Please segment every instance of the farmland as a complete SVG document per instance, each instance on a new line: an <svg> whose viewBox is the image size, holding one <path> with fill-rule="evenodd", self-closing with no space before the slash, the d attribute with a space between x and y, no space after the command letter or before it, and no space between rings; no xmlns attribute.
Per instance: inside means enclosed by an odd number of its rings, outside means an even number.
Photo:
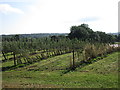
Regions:
<svg viewBox="0 0 120 90"><path fill-rule="evenodd" d="M58 36L40 37L20 37L20 35L16 35L5 37L5 35L2 39L2 53L0 54L1 58L0 63L2 63L1 70L2 68L2 87L5 88L118 88L118 56L120 53L120 47L118 46L116 47L112 45L116 42L119 42L118 36L109 35L104 33L105 32L95 32L87 26L87 25L83 24L79 26L75 26L71 27L71 32L67 35L69 36L62 36L56 35Z"/></svg>
<svg viewBox="0 0 120 90"><path fill-rule="evenodd" d="M101 59L96 62L94 62L91 64L78 67L77 67L75 71L72 71L66 72L67 63L69 63L69 56L72 54L67 54L54 57L29 65L23 68L18 68L16 69L3 72L3 87L6 88L36 88L34 87L39 88L117 88L118 86L118 54L120 54L120 53L116 52L116 53L109 54L108 56L103 59ZM58 71L57 69L58 67Z"/></svg>

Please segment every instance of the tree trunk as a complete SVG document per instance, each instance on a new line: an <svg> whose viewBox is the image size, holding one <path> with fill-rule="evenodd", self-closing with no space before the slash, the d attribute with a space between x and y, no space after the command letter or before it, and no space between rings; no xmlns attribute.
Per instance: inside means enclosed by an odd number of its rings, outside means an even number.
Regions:
<svg viewBox="0 0 120 90"><path fill-rule="evenodd" d="M75 66L75 59L74 52L74 48L73 51L73 70Z"/></svg>
<svg viewBox="0 0 120 90"><path fill-rule="evenodd" d="M2 52L3 56L6 62L7 59L4 52Z"/></svg>
<svg viewBox="0 0 120 90"><path fill-rule="evenodd" d="M5 56L4 52L2 52L4 59L7 60L6 56Z"/></svg>
<svg viewBox="0 0 120 90"><path fill-rule="evenodd" d="M16 65L16 60L15 53L13 51L14 63L15 67Z"/></svg>

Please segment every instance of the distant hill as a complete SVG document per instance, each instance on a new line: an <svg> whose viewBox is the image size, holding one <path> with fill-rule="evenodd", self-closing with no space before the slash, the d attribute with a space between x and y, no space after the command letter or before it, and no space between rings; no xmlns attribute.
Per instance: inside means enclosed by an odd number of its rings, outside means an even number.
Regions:
<svg viewBox="0 0 120 90"><path fill-rule="evenodd" d="M16 34L19 35L21 37L35 38L46 37L53 36L53 35L57 36L61 35L66 36L70 33L37 33L33 34ZM15 34L12 34L8 35L0 35L0 36L5 37L10 37L14 35L17 35ZM116 35L120 34L120 32L116 33L106 33L109 34Z"/></svg>
<svg viewBox="0 0 120 90"><path fill-rule="evenodd" d="M17 34L18 35L21 37L27 37L34 38L47 37L55 35L56 36L62 35L65 36L69 34L67 33L38 33L36 34ZM12 35L2 35L2 37L10 37L14 35L17 35L15 34L10 34Z"/></svg>
<svg viewBox="0 0 120 90"><path fill-rule="evenodd" d="M120 34L120 32L116 33L106 33L109 34L116 35Z"/></svg>

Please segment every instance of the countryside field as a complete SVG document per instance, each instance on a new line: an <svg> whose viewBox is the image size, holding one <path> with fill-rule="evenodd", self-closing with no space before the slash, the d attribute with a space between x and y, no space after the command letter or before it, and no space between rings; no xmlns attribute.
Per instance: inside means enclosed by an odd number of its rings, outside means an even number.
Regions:
<svg viewBox="0 0 120 90"><path fill-rule="evenodd" d="M68 34L48 36L46 37L33 37L29 36L25 37L21 35L3 35L2 40L2 51L0 55L0 62L2 65L0 67L2 74L2 88L56 88L118 88L118 56L120 55L120 51L119 42L120 34L117 36L98 31L94 32L93 30L89 28L87 24L82 24L78 26L72 26L71 28L71 32Z"/></svg>
<svg viewBox="0 0 120 90"><path fill-rule="evenodd" d="M65 69L67 65L69 62L69 60L71 53L53 57L30 65L24 67L6 71L2 72L3 77L3 81L2 84L3 88L118 88L118 55L120 55L120 52L117 52L110 54L106 57L90 64L81 66L76 68L74 71L68 71Z"/></svg>
<svg viewBox="0 0 120 90"><path fill-rule="evenodd" d="M109 2L106 0L0 0L0 47L0 90L47 90L76 90L89 89L87 90L95 89L104 90L108 89L115 90L119 90L120 86L119 76L120 68L119 55L120 57L120 32L118 29L118 15L120 3L118 0L109 0Z"/></svg>

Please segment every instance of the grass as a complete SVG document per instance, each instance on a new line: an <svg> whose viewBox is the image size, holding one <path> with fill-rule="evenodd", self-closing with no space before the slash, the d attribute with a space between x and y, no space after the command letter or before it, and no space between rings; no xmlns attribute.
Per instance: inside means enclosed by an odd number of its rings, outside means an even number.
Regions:
<svg viewBox="0 0 120 90"><path fill-rule="evenodd" d="M0 66L1 67L5 67L12 66L14 65L14 61L8 61L4 63L2 63L2 66Z"/></svg>
<svg viewBox="0 0 120 90"><path fill-rule="evenodd" d="M120 44L120 42L115 42L115 44Z"/></svg>
<svg viewBox="0 0 120 90"><path fill-rule="evenodd" d="M69 61L71 54L71 53L67 54L57 56L43 60L42 60L39 62L37 62L28 66L25 66L27 67L16 69L18 70L22 70L26 69L28 71L34 70L35 71L41 71L46 70L50 71L53 70L51 71L55 70L60 69L58 70L63 69L67 69L65 68L69 67Z"/></svg>
<svg viewBox="0 0 120 90"><path fill-rule="evenodd" d="M30 61L33 60L35 62L41 61L43 59L45 58L42 58L41 54L39 53L40 52L42 51L39 51L39 52L37 50L37 53L30 55L29 54ZM13 66L14 68L13 56L12 58L12 60L7 60L6 62L2 62L2 66L0 66L0 69L1 67L6 68L5 70L12 69ZM27 63L25 62L23 57L20 58L20 59L22 62L22 64ZM42 54L44 54L47 59L49 57L46 57L46 54L48 53L45 52L43 53ZM9 58L10 57L12 56L14 55L10 55L10 53L8 53ZM49 54L53 53L54 52L49 52ZM20 56L18 55L16 55L16 57ZM17 57L16 61L19 59ZM19 67L20 65L19 63L19 65L17 64ZM25 66L27 65L23 65L21 66ZM53 57L52 55L51 57ZM28 62L28 64L29 64L29 63ZM16 68L16 67L15 66L15 68ZM8 68L9 69L7 69L7 68Z"/></svg>
<svg viewBox="0 0 120 90"><path fill-rule="evenodd" d="M107 57L99 61L92 64L88 65L85 67L81 68L77 68L78 71L84 71L85 70L98 73L113 73L118 71L118 55L120 55L120 53L114 53L107 56Z"/></svg>
<svg viewBox="0 0 120 90"><path fill-rule="evenodd" d="M64 69L66 68L62 66L67 66L67 68L69 64L68 61L69 63L69 58L66 59L68 60L64 60L64 58L69 56L72 54L65 54L62 56L63 55L57 56L54 58L52 57L48 59L41 60L39 59L40 62L35 63L34 61L34 64L30 65L28 63L29 66L25 68L27 68L31 70L33 66L34 70L43 70L50 68L49 69L51 68L54 69L54 66L59 66L56 68L55 69L65 68ZM23 67L27 65L25 64L22 64L15 66L14 65L13 59L12 61L8 61L1 64L3 65L1 67L5 68L5 70L7 70L11 69L9 70L14 69L19 67L19 66ZM32 55L29 57L33 59L34 58L35 59L37 55L40 55L38 54L34 54L36 55ZM24 61L22 57L21 59L23 63L24 63ZM38 68L35 69L35 65L38 65L36 67ZM59 62L61 64L62 62L62 65L59 65Z"/></svg>
<svg viewBox="0 0 120 90"><path fill-rule="evenodd" d="M70 60L69 61L71 54L72 53L57 56L43 60L41 61L30 65L22 68L18 68L14 70L5 71L2 73L3 79L3 87L6 88L117 88L118 86L118 54L120 54L120 52L115 52L100 60L91 64L81 67L76 68L76 70L68 72L69 73L64 74L65 68L68 67ZM55 69L59 67L59 69L57 70ZM46 67L48 68L45 68ZM49 69L50 68L52 69Z"/></svg>

